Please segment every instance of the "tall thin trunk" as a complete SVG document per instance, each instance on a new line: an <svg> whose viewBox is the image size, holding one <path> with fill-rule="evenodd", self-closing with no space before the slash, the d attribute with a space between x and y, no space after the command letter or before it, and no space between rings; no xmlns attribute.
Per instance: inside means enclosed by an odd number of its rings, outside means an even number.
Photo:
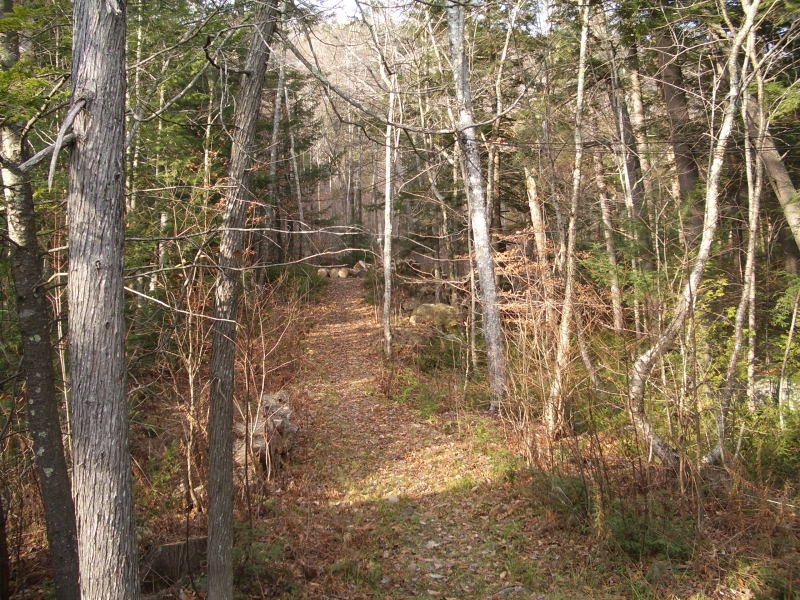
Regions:
<svg viewBox="0 0 800 600"><path fill-rule="evenodd" d="M22 349L22 363L26 376L27 415L44 510L46 529L56 595L59 600L80 599L79 570L75 513L61 431L51 330L51 318L38 240L33 191L28 174L16 168L26 159L26 141L11 122L0 129L1 180L6 202L6 220L10 245L10 260L16 298ZM0 70L10 68L19 58L18 37L15 32L0 33L0 45L3 49ZM8 570L0 566L0 596L8 597ZM4 526L0 534L0 562L8 557ZM0 21L6 12L13 10L13 0L5 0L0 11ZM0 521L5 522L3 509L0 505Z"/></svg>
<svg viewBox="0 0 800 600"><path fill-rule="evenodd" d="M628 411L639 438L666 464L677 465L680 457L658 434L646 414L644 403L645 387L650 373L659 358L672 348L695 301L695 296L711 251L718 222L718 207L719 181L724 161L725 151L733 124L740 92L740 77L738 59L740 49L753 24L760 0L749 3L744 1L745 22L732 39L727 61L726 68L730 83L723 120L712 153L705 194L705 212L701 240L692 269L675 306L672 318L651 347L637 358L629 373Z"/></svg>
<svg viewBox="0 0 800 600"><path fill-rule="evenodd" d="M548 258L548 248L543 208L539 199L535 179L527 166L524 171L526 180L526 192L529 206L539 273L542 298L545 308L546 321L549 328L553 327L555 322L555 308L552 304L550 296L550 266Z"/></svg>
<svg viewBox="0 0 800 600"><path fill-rule="evenodd" d="M483 320L491 394L491 410L498 411L506 393L506 364L498 298L494 277L494 266L492 257L480 160L472 107L471 88L465 51L465 6L453 0L446 0L446 11L459 118L459 142L462 148L467 179L467 191L470 201L472 230L480 288Z"/></svg>
<svg viewBox="0 0 800 600"><path fill-rule="evenodd" d="M748 243L744 276L744 284L734 320L734 341L719 402L719 412L717 416L717 444L703 459L703 464L711 464L725 457L725 441L727 433L727 423L731 400L735 391L736 373L740 355L743 347L745 321L748 316L752 296L751 291L755 292L755 271L758 219L763 182L763 167L761 162L753 157L752 137L746 132L745 137L745 151L746 173L748 188ZM742 119L747 119L751 101L746 89L743 94L742 107ZM754 42L752 31L748 39L748 47ZM745 66L749 61L745 60Z"/></svg>
<svg viewBox="0 0 800 600"><path fill-rule="evenodd" d="M73 442L73 486L76 514L82 597L87 600L98 598L137 599L139 594L136 534L134 520L133 487L129 449L126 386L125 326L123 289L124 235L124 144L126 1L88 0L74 3L72 106L85 103L73 126L78 140L71 153L68 207L69 251L69 344L72 393L71 401Z"/></svg>
<svg viewBox="0 0 800 600"><path fill-rule="evenodd" d="M630 119L638 153L638 158L641 169L641 177L644 190L644 195L648 202L653 202L654 196L653 183L651 177L650 148L647 138L647 131L641 83L639 71L638 48L634 44L631 48L632 58L630 68L630 95L631 99L630 108Z"/></svg>
<svg viewBox="0 0 800 600"><path fill-rule="evenodd" d="M203 185L205 196L206 204L210 202L211 184L212 144L212 129L215 119L214 109L215 91L215 79L209 73L208 80L208 93L209 97L208 104L208 111L206 115L203 150L204 159L203 162Z"/></svg>
<svg viewBox="0 0 800 600"><path fill-rule="evenodd" d="M357 168L356 175L355 196L357 224L363 227L363 222L362 187L363 183L362 179L363 173L363 157L362 136L361 129L359 129L358 134Z"/></svg>
<svg viewBox="0 0 800 600"><path fill-rule="evenodd" d="M271 219L273 226L276 230L275 235L279 241L278 248L280 253L279 260L283 262L284 244L279 242L283 236L280 224L280 211L277 193L277 178L278 144L285 84L285 47L283 47L280 59L278 85L276 92L272 127L269 166L269 181L268 188Z"/></svg>
<svg viewBox="0 0 800 600"><path fill-rule="evenodd" d="M799 248L800 246L800 203L795 201L796 189L792 181L767 127L759 128L759 119L755 105L751 103L748 110L747 126L750 134L756 142L757 153L771 182L774 191L782 208L788 225Z"/></svg>
<svg viewBox="0 0 800 600"><path fill-rule="evenodd" d="M51 318L43 273L41 253L38 244L33 192L28 176L14 167L24 161L24 142L11 125L0 129L2 159L5 166L1 172L6 204L6 218L11 249L11 266L14 283L25 373L29 431L33 441L45 517L56 595L60 599L80 599L79 572L75 513L63 444L53 362L53 349L50 325Z"/></svg>
<svg viewBox="0 0 800 600"><path fill-rule="evenodd" d="M243 245L243 232L248 202L248 181L255 148L255 138L267 61L275 28L277 0L269 0L256 6L254 26L238 99L225 205L220 242L218 279L216 283L210 366L209 450L208 577L208 597L217 600L233 600L233 455L232 444L234 368L237 308L239 292L240 261Z"/></svg>
<svg viewBox="0 0 800 600"><path fill-rule="evenodd" d="M636 251L644 266L649 265L650 241L644 205L645 200L643 184L640 175L640 164L628 105L620 79L617 52L608 34L605 11L600 8L596 21L596 26L601 37L610 72L610 100L617 133L617 158L620 180L631 219L630 225L633 238L637 243Z"/></svg>
<svg viewBox="0 0 800 600"><path fill-rule="evenodd" d="M615 331L618 335L622 335L624 328L624 321L621 290L619 281L616 244L614 238L614 230L601 155L597 152L593 152L593 157L595 173L595 179L601 211L602 223L607 255L610 267L610 287L612 303L612 311Z"/></svg>
<svg viewBox="0 0 800 600"><path fill-rule="evenodd" d="M677 52L671 32L667 32L660 37L656 48L659 62L659 70L657 77L663 96L669 120L670 142L675 158L675 163L681 194L686 199L695 188L699 175L698 168L694 153L688 140L690 135L688 129L691 121L685 91L686 87L681 67L678 63Z"/></svg>
<svg viewBox="0 0 800 600"><path fill-rule="evenodd" d="M567 234L565 269L563 273L565 288L562 306L559 334L556 343L556 357L549 396L545 405L544 418L549 438L554 439L567 431L566 413L566 400L563 387L571 352L571 327L574 296L576 228L582 173L583 145L583 121L585 74L587 57L589 22L589 7L588 0L583 0L581 8L582 27L578 71L574 134L575 152L570 209Z"/></svg>
<svg viewBox="0 0 800 600"><path fill-rule="evenodd" d="M298 254L298 258L302 259L304 255L303 252L304 245L303 234L305 227L305 218L302 195L299 171L295 148L295 140L293 130L290 126L289 130L290 140L290 157L295 193L298 206L298 213L299 221L297 225L298 236L297 240ZM291 122L291 109L288 88L284 87L286 105L287 117Z"/></svg>
<svg viewBox="0 0 800 600"><path fill-rule="evenodd" d="M787 394L787 388L788 382L786 376L786 369L792 344L798 312L800 305L800 290L798 290L793 308L788 337L782 362L779 382L778 397L778 402L779 424L782 431L786 428L784 413Z"/></svg>
<svg viewBox="0 0 800 600"><path fill-rule="evenodd" d="M392 297L392 246L393 224L393 183L392 176L393 168L392 164L394 135L391 123L394 119L395 99L394 86L396 79L392 77L389 95L389 104L384 142L385 148L384 166L385 174L384 201L383 255L384 296L383 317L384 339L384 352L387 359L392 359L391 301Z"/></svg>

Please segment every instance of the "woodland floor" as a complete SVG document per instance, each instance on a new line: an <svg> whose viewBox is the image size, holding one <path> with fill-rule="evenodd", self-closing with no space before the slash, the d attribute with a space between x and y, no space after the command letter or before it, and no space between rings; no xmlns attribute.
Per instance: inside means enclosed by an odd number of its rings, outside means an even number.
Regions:
<svg viewBox="0 0 800 600"><path fill-rule="evenodd" d="M564 525L562 514L544 509L538 501L544 482L506 450L501 423L477 411L454 410L454 406L428 411L396 395L389 401L385 392L389 376L381 355L381 335L374 308L365 303L361 280L332 280L324 298L310 307L313 323L305 340L305 362L290 388L295 417L302 430L290 462L252 503L252 525L244 525L237 543L246 556L241 561L236 584L247 597L321 598L621 598L752 598L745 581L732 582L725 572L707 570L705 566L614 559L592 533ZM438 381L442 387L462 387L462 381Z"/></svg>

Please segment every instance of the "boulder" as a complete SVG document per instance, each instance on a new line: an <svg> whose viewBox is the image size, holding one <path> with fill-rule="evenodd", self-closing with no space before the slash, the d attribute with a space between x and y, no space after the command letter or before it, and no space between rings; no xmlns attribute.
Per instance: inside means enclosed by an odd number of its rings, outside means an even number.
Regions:
<svg viewBox="0 0 800 600"><path fill-rule="evenodd" d="M416 310L422 303L418 298L412 298L407 300L403 300L401 303L401 309L406 312L412 312Z"/></svg>
<svg viewBox="0 0 800 600"><path fill-rule="evenodd" d="M434 328L444 332L453 332L458 331L460 324L460 313L457 309L447 304L439 303L434 303L430 304L421 304L414 309L410 320L413 325L417 325L426 324Z"/></svg>
<svg viewBox="0 0 800 600"><path fill-rule="evenodd" d="M329 277L329 273L328 269L323 268L319 268L317 271L317 275L325 278Z"/></svg>
<svg viewBox="0 0 800 600"><path fill-rule="evenodd" d="M346 268L340 268L337 270L337 274L339 278L347 278L350 274L350 269Z"/></svg>
<svg viewBox="0 0 800 600"><path fill-rule="evenodd" d="M259 410L250 427L251 448L253 459L249 461L252 469L261 471L268 478L275 474L287 459L299 429L291 420L292 412L288 405L289 398L287 392L283 391L275 394L262 394ZM234 462L240 468L244 468L247 457L247 433L245 424L240 422L234 426Z"/></svg>
<svg viewBox="0 0 800 600"><path fill-rule="evenodd" d="M194 537L174 543L152 546L145 554L140 563L140 581L159 584L178 582L191 571L192 576L197 576L202 562L206 560L207 546L207 537Z"/></svg>
<svg viewBox="0 0 800 600"><path fill-rule="evenodd" d="M779 401L780 381L780 377L765 377L756 379L754 388L757 405L762 406L766 404L771 404L777 406ZM787 378L784 382L784 406L786 410L795 411L800 409L800 386Z"/></svg>

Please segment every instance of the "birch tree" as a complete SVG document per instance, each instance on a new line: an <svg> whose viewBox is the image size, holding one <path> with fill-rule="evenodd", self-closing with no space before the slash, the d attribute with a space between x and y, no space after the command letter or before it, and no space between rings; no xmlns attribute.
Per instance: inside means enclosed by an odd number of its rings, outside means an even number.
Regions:
<svg viewBox="0 0 800 600"><path fill-rule="evenodd" d="M475 256L478 274L491 394L491 410L498 411L506 393L506 363L498 297L494 276L494 265L491 248L479 151L473 112L471 88L465 49L465 5L454 0L447 0L445 4L451 54L451 62L455 86L458 117L458 142L461 146L466 176L467 192L470 202L470 216Z"/></svg>

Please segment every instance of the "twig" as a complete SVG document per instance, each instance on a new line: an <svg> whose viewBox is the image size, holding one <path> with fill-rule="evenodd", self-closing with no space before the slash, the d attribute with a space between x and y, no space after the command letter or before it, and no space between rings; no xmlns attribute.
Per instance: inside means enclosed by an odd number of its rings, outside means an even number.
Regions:
<svg viewBox="0 0 800 600"><path fill-rule="evenodd" d="M52 183L58 156L63 143L66 132L70 129L78 113L82 110L86 103L86 99L79 99L72 107L67 114L64 121L61 126L54 144L49 173L48 178L48 191L52 190Z"/></svg>

